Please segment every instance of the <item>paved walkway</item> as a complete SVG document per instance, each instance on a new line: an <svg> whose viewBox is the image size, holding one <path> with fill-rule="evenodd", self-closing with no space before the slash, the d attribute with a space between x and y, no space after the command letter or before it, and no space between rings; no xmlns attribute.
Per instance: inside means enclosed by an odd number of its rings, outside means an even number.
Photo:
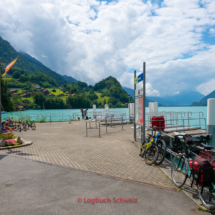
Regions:
<svg viewBox="0 0 215 215"><path fill-rule="evenodd" d="M26 132L16 133L25 139L33 141L33 145L25 147L8 150L2 150L3 153L14 154L28 158L60 165L74 168L82 170L94 172L98 174L103 174L116 177L123 179L138 181L143 183L174 190L177 190L171 181L158 167L146 165L144 160L138 156L139 152L139 147L133 142L133 129L131 129L132 125L124 125L124 129L122 131L122 126L108 127L108 131L107 135L105 127L101 127L101 138L98 137L99 131L95 129L88 130L88 137L86 137L86 121L76 121L71 124L62 122L52 123L51 125L48 123L37 124L37 128L35 131L29 130Z"/></svg>
<svg viewBox="0 0 215 215"><path fill-rule="evenodd" d="M155 187L119 180L107 177L102 177L92 173L67 169L69 168L58 167L28 160L10 155L4 156L0 155L0 170L1 174L0 181L0 188L1 192L0 199L0 215L27 215L31 214L35 215L54 214L58 215L83 214L95 215L100 214L110 214L125 215L129 214L142 215L193 215L205 215L209 214L198 210L195 204L182 192L175 192L164 189L159 189ZM99 198L100 199L110 198L112 202L104 203L84 203L84 196L85 200ZM123 199L128 198L137 199L137 203L122 203L120 197ZM114 196L121 203L113 203ZM80 204L76 199L82 198Z"/></svg>

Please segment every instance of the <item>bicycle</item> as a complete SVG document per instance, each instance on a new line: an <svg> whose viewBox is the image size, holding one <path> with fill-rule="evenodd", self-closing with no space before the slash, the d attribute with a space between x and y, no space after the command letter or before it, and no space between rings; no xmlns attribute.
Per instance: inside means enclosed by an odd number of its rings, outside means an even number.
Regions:
<svg viewBox="0 0 215 215"><path fill-rule="evenodd" d="M31 126L32 130L34 130L36 129L36 124L30 121L26 120L26 126L28 130Z"/></svg>
<svg viewBox="0 0 215 215"><path fill-rule="evenodd" d="M17 123L15 127L15 131L17 131L21 132L23 129L23 131L27 131L26 124L24 122L18 121L17 122Z"/></svg>
<svg viewBox="0 0 215 215"><path fill-rule="evenodd" d="M171 170L171 174L173 182L179 188L183 186L188 178L191 180L191 188L195 180L192 178L193 164L193 159L191 155L195 156L199 156L197 154L191 151L191 149L197 145L194 141L192 146L192 143L188 144L185 144L185 149L181 152L180 153L175 155L174 159L172 161ZM215 208L215 195L213 194L215 191L212 184L204 187L199 185L197 181L196 183L199 197L202 203L206 208L211 210ZM215 147L207 145L203 144L205 143L200 143L202 147L197 146L199 147L197 148L202 150L200 152L202 157L204 157L203 154L207 155L212 151L209 151ZM190 176L188 173L188 167L190 167ZM208 159L211 164L213 163ZM202 139L201 135L199 139ZM175 135L178 136L183 136L181 135ZM215 152L212 152L213 153L215 154ZM215 181L212 182L215 183Z"/></svg>
<svg viewBox="0 0 215 215"><path fill-rule="evenodd" d="M156 135L156 131L157 127L154 126L155 132L156 137L155 135L154 139L155 137L155 142L158 148L159 154L158 152L158 157L155 162L156 165L160 165L163 161L165 159L166 153L166 144L164 140L162 138L161 133L161 129L160 132ZM150 135L150 134L148 135L152 137L154 135Z"/></svg>
<svg viewBox="0 0 215 215"><path fill-rule="evenodd" d="M163 161L166 155L166 144L164 140L163 141L161 134L161 130L156 136L156 132L157 128L155 125L152 130L152 134L147 134L148 136L148 140L147 138L148 143L151 142L153 142L158 149L158 156L153 163L157 164L155 165L160 165ZM144 157L143 156L142 150L144 145L144 144L142 144L140 156ZM153 136L153 131L155 131L155 133Z"/></svg>
<svg viewBox="0 0 215 215"><path fill-rule="evenodd" d="M155 142L155 140L157 137L158 136L154 136L150 135L147 141L149 142L143 142L140 150L140 154L139 154L142 158L144 155L145 163L149 165L150 165L155 163L157 159L159 154L159 150Z"/></svg>

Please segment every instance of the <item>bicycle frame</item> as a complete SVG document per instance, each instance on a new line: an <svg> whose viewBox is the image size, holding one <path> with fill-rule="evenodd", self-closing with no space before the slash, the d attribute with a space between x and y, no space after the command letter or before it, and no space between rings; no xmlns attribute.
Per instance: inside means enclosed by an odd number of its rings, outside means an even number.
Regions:
<svg viewBox="0 0 215 215"><path fill-rule="evenodd" d="M143 144L141 148L143 150L147 150L151 145L154 141L154 140L153 136L150 141L150 142Z"/></svg>

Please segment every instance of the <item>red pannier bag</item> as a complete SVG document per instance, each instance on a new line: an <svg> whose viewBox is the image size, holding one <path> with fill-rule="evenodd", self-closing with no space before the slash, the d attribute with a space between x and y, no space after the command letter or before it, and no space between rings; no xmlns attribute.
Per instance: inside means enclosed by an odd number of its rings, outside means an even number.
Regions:
<svg viewBox="0 0 215 215"><path fill-rule="evenodd" d="M207 186L211 186L211 185L213 182L213 168L208 160L200 156L196 156L194 159L192 169L192 175L194 180L196 184L202 186L202 187Z"/></svg>
<svg viewBox="0 0 215 215"><path fill-rule="evenodd" d="M163 116L153 116L151 121L152 123L152 129L155 125L157 128L157 130L162 130L162 132L165 128L165 120Z"/></svg>

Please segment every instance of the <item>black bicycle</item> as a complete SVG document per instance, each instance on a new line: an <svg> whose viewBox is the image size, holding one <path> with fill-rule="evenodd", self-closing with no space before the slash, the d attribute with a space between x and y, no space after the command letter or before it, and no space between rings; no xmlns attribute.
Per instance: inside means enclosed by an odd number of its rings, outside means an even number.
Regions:
<svg viewBox="0 0 215 215"><path fill-rule="evenodd" d="M191 141L185 142L184 147L183 146L181 152L175 154L175 156L173 160L172 161L171 170L171 174L173 182L177 187L182 187L185 183L188 177L191 181L191 187L194 181L194 180L192 176L193 166L193 157L197 156L198 155L191 150L194 148L197 150L201 150L200 152L202 157L206 158L206 156L211 164L212 162L212 155L210 154L215 154L215 151L209 151L215 147L211 146L201 143L201 147L197 145L201 140L205 140L205 137L201 136L198 137L199 141ZM196 183L199 197L202 203L206 208L211 210L215 208L215 198L213 184L215 184L215 181L213 181L212 184L204 187L199 185L200 184ZM183 135L177 135L177 138ZM190 174L188 173L188 169L190 169ZM185 136L183 136L183 139L185 139Z"/></svg>
<svg viewBox="0 0 215 215"><path fill-rule="evenodd" d="M26 120L25 124L26 122L26 127L27 129L31 128L33 130L37 129L36 128L36 124L34 122Z"/></svg>

